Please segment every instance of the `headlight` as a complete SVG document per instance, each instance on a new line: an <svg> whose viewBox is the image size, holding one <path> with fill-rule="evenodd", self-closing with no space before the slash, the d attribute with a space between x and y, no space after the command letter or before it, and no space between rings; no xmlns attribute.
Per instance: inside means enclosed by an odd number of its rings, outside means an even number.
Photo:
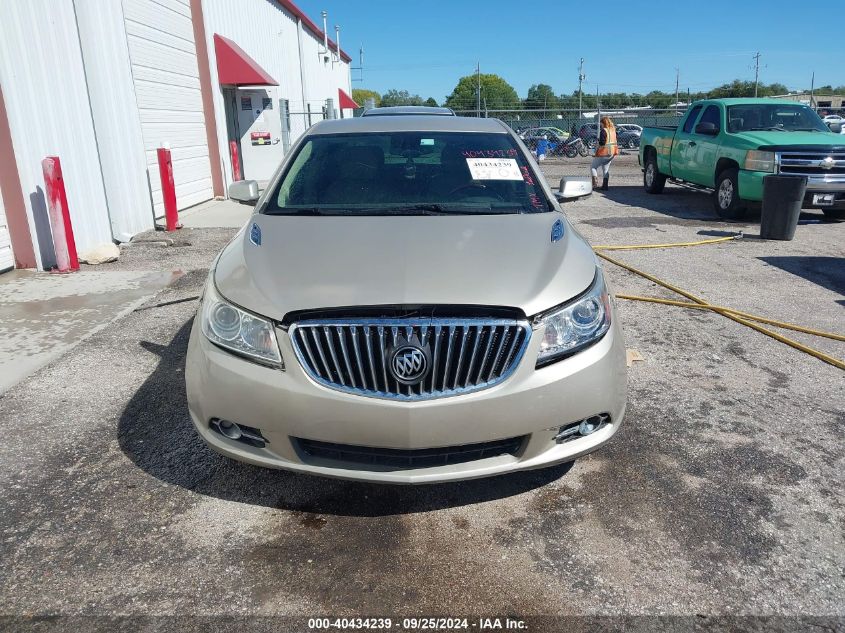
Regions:
<svg viewBox="0 0 845 633"><path fill-rule="evenodd" d="M576 300L535 317L534 322L545 326L544 335L540 345L536 366L541 367L566 357L588 346L602 338L610 326L610 307L609 298L601 271L597 269L596 278L588 291Z"/></svg>
<svg viewBox="0 0 845 633"><path fill-rule="evenodd" d="M227 350L261 363L284 369L283 363L272 323L268 320L245 311L227 302L218 295L212 280L208 285L202 301L201 318L202 333L213 343Z"/></svg>
<svg viewBox="0 0 845 633"><path fill-rule="evenodd" d="M766 151L751 150L746 153L744 165L744 170L767 172L775 172L775 153Z"/></svg>

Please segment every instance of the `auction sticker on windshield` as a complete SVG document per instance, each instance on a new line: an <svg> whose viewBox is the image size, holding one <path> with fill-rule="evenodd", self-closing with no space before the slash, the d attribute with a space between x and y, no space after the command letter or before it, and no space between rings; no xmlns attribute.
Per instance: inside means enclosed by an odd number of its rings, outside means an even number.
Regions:
<svg viewBox="0 0 845 633"><path fill-rule="evenodd" d="M516 159L478 158L468 158L466 160L473 180L515 180L519 181L523 180L523 176L520 170Z"/></svg>

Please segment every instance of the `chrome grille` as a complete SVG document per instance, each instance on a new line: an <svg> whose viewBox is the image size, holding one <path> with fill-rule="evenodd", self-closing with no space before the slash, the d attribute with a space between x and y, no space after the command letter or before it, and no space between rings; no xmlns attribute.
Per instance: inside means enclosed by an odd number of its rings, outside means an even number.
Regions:
<svg viewBox="0 0 845 633"><path fill-rule="evenodd" d="M779 173L784 174L807 175L840 175L845 174L845 152L841 151L827 152L820 150L818 151L801 151L779 152L777 156L779 167ZM828 158L833 159L830 168L822 168L823 161Z"/></svg>
<svg viewBox="0 0 845 633"><path fill-rule="evenodd" d="M524 353L530 338L531 328L527 321L491 319L415 318L411 319L324 319L299 321L290 327L289 333L297 358L310 377L322 385L345 392L372 397L401 400L419 400L453 396L491 387L507 378L516 368ZM427 372L417 384L407 385L397 380L391 369L390 351L394 348L412 339L428 352Z"/></svg>

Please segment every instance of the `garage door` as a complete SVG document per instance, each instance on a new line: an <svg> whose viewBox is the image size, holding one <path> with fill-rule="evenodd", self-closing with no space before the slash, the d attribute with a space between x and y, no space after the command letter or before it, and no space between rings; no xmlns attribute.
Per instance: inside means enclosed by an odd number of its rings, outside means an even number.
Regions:
<svg viewBox="0 0 845 633"><path fill-rule="evenodd" d="M14 267L14 261L11 246L11 241L6 219L2 196L0 193L0 272L3 272Z"/></svg>
<svg viewBox="0 0 845 633"><path fill-rule="evenodd" d="M157 162L156 149L164 143L170 143L178 208L182 209L212 198L213 192L196 53L189 4L189 0L123 0L125 22L137 102L139 110L154 207L157 216L162 216L164 212Z"/></svg>

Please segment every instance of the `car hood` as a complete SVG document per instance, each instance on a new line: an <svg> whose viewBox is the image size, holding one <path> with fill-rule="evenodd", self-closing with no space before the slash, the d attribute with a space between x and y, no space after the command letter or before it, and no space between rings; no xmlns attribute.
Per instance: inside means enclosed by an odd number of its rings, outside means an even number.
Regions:
<svg viewBox="0 0 845 633"><path fill-rule="evenodd" d="M574 231L562 214L555 212L523 215L343 217L337 216L277 216L256 214L219 256L214 276L218 291L234 304L279 321L293 311L338 307L389 305L473 305L514 307L531 316L581 294L593 282L597 261L589 245ZM552 228L559 219L564 226L564 238L552 243ZM260 246L253 243L249 236L260 229Z"/></svg>
<svg viewBox="0 0 845 633"><path fill-rule="evenodd" d="M840 135L829 132L787 132L765 131L756 131L754 132L743 132L737 135L755 145L760 146L829 146L833 144L841 144L842 140Z"/></svg>

